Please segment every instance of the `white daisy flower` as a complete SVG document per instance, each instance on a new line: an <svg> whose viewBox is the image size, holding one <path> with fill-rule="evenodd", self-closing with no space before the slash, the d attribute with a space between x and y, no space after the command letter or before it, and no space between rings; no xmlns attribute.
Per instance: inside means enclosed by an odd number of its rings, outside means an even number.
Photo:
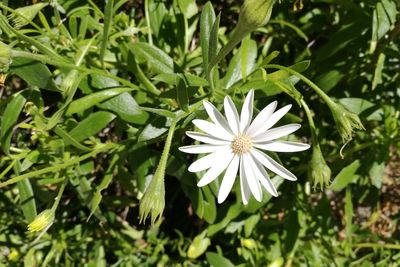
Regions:
<svg viewBox="0 0 400 267"><path fill-rule="evenodd" d="M259 113L252 122L254 94L252 89L247 95L241 111L240 117L234 104L228 95L224 100L224 107L226 118L208 101L202 102L212 122L197 119L193 120L194 125L205 133L193 132L189 131L185 133L190 137L205 144L180 147L181 152L195 154L210 153L191 164L188 169L191 172L207 171L197 184L201 188L214 180L225 171L218 195L218 203L222 203L227 197L232 188L238 172L239 171L242 200L245 205L247 204L251 193L257 201L262 201L262 186L272 195L278 196L277 190L272 183L265 168L286 179L293 181L297 180L296 176L260 150L279 152L296 152L308 149L310 145L301 143L275 140L292 133L300 128L301 124L289 124L271 129L290 109L290 104L276 111L277 101L272 102Z"/></svg>

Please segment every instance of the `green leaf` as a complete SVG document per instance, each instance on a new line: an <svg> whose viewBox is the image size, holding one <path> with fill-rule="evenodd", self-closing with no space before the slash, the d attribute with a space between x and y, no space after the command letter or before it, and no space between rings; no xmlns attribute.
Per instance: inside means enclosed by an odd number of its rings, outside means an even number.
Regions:
<svg viewBox="0 0 400 267"><path fill-rule="evenodd" d="M26 101L25 97L18 93L13 95L11 100L8 104L3 114L1 124L1 131L0 140L3 151L7 154L9 153L9 150L14 126L17 121L20 114Z"/></svg>
<svg viewBox="0 0 400 267"><path fill-rule="evenodd" d="M374 76L372 83L372 90L374 90L377 86L377 85L382 83L382 73L384 66L386 57L384 53L380 53L378 59L375 69Z"/></svg>
<svg viewBox="0 0 400 267"><path fill-rule="evenodd" d="M323 90L326 92L328 92L332 89L342 80L345 75L345 74L341 72L338 70L332 69L334 70L330 70L322 74L315 79L315 83Z"/></svg>
<svg viewBox="0 0 400 267"><path fill-rule="evenodd" d="M82 121L73 129L69 133L70 136L79 142L80 142L94 135L107 126L111 121L115 119L115 115L109 112L104 111L100 111L90 115ZM66 141L66 145L70 144Z"/></svg>
<svg viewBox="0 0 400 267"><path fill-rule="evenodd" d="M109 35L111 31L112 22L113 18L113 10L114 0L108 0L105 6L104 19L103 36L102 34L100 53L100 61L103 67L104 67L104 57L106 52L107 46L109 39Z"/></svg>
<svg viewBox="0 0 400 267"><path fill-rule="evenodd" d="M375 187L379 189L381 188L384 175L385 171L385 163L383 162L378 162L374 161L369 171L369 175L371 180L371 182Z"/></svg>
<svg viewBox="0 0 400 267"><path fill-rule="evenodd" d="M372 32L372 40L370 50L371 53L375 50L377 43L391 28L395 24L396 20L397 11L395 2L388 0L383 0L378 2L373 13Z"/></svg>
<svg viewBox="0 0 400 267"><path fill-rule="evenodd" d="M231 261L221 255L218 254L213 252L207 252L206 255L207 260L211 267L233 267L236 265L233 265Z"/></svg>
<svg viewBox="0 0 400 267"><path fill-rule="evenodd" d="M360 177L356 174L356 170L357 171L361 165L361 164L359 160L357 160L352 163L346 167L342 169L339 173L335 178L330 187L330 189L335 191L339 191L346 187L346 186Z"/></svg>
<svg viewBox="0 0 400 267"><path fill-rule="evenodd" d="M188 92L187 88L186 83L183 76L179 75L178 77L177 88L177 101L180 108L186 112L189 112L188 106L189 106Z"/></svg>
<svg viewBox="0 0 400 267"><path fill-rule="evenodd" d="M350 111L359 115L359 114L368 109L374 106L374 104L364 99L358 98L343 98L338 101L344 106L344 107Z"/></svg>
<svg viewBox="0 0 400 267"><path fill-rule="evenodd" d="M211 29L210 36L209 35L208 54L208 62L210 62L216 57L218 48L218 33L221 15L220 13L216 18ZM209 70L208 69L208 65L207 67L207 72L211 71Z"/></svg>
<svg viewBox="0 0 400 267"><path fill-rule="evenodd" d="M244 229L245 236L246 238L250 237L250 236L253 232L253 231L260 219L260 214L256 214L249 217L249 218L245 220Z"/></svg>
<svg viewBox="0 0 400 267"><path fill-rule="evenodd" d="M153 0L147 0L145 1L146 13L146 21L150 24L151 32L158 38L160 34L164 20L166 16L168 13L168 11L163 1Z"/></svg>
<svg viewBox="0 0 400 267"><path fill-rule="evenodd" d="M230 61L225 77L223 79L221 86L223 88L230 88L234 84L244 78L243 74L251 73L254 69L257 56L257 45L255 41L250 39L244 39L241 46L239 50Z"/></svg>
<svg viewBox="0 0 400 267"><path fill-rule="evenodd" d="M351 189L349 186L346 190L345 201L345 220L346 228L345 226L346 238L347 243L346 241L345 251L346 255L350 255L352 248L352 241L353 227L352 220L354 213L352 199L352 194Z"/></svg>
<svg viewBox="0 0 400 267"><path fill-rule="evenodd" d="M114 88L112 89L108 89L85 96L74 101L69 105L67 109L66 114L68 116L73 115L71 114L82 112L95 105L101 102L118 95L123 93L126 92L132 91L134 89L126 88Z"/></svg>
<svg viewBox="0 0 400 267"><path fill-rule="evenodd" d="M217 215L217 209L215 200L215 196L213 195L211 190L209 186L207 187L203 187L202 189L204 196L203 204L204 206L204 218L207 222L211 224L214 223L215 220Z"/></svg>
<svg viewBox="0 0 400 267"><path fill-rule="evenodd" d="M279 56L280 52L278 51L274 51L272 52L267 56L265 58L260 65L260 67L263 67L267 65L274 59Z"/></svg>
<svg viewBox="0 0 400 267"><path fill-rule="evenodd" d="M145 124L149 116L137 103L130 93L126 92L121 94L103 102L96 105L100 108L105 109L111 111L115 113L123 120L127 122L141 125Z"/></svg>
<svg viewBox="0 0 400 267"><path fill-rule="evenodd" d="M208 86L208 81L205 79L195 75L188 73L179 74L175 73L165 73L157 75L151 79L163 82L169 85L175 85L176 87L177 83L178 79L177 80L178 75L183 76L188 86L194 87L195 86L197 87Z"/></svg>
<svg viewBox="0 0 400 267"><path fill-rule="evenodd" d="M198 13L198 8L195 0L178 0L178 4L182 13L184 14L187 19L189 19L194 16Z"/></svg>
<svg viewBox="0 0 400 267"><path fill-rule="evenodd" d="M52 75L47 66L40 62L25 58L19 57L13 59L12 63L10 66L10 70L27 82L30 86L36 86L40 88L59 92L61 91L55 84L52 78Z"/></svg>
<svg viewBox="0 0 400 267"><path fill-rule="evenodd" d="M20 204L20 206L24 214L25 218L29 223L33 221L37 215L36 208L36 203L32 187L30 182L28 178L24 180L20 181L17 183L17 187L19 192ZM19 175L21 168L19 161L17 161L14 167L15 175Z"/></svg>
<svg viewBox="0 0 400 267"><path fill-rule="evenodd" d="M212 4L208 1L204 6L201 14L200 23L200 42L202 51L203 65L203 70L206 74L209 61L209 48L211 32L212 27L215 21L215 13Z"/></svg>
<svg viewBox="0 0 400 267"><path fill-rule="evenodd" d="M140 62L144 62L148 64L150 69L154 72L159 73L174 73L174 63L172 58L160 49L154 46L144 43L139 42L132 45L131 51Z"/></svg>

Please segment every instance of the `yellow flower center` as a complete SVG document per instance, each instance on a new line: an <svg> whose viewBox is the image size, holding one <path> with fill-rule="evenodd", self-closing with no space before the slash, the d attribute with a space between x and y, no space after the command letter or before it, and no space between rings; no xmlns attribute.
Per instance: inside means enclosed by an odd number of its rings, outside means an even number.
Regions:
<svg viewBox="0 0 400 267"><path fill-rule="evenodd" d="M250 138L244 135L240 135L235 137L231 144L232 151L236 154L241 155L248 152L252 147L252 142Z"/></svg>

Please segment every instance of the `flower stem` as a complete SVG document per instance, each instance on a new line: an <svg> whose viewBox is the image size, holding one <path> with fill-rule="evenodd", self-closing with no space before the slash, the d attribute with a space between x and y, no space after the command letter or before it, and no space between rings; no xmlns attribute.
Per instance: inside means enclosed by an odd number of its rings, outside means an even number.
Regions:
<svg viewBox="0 0 400 267"><path fill-rule="evenodd" d="M80 157L75 158L61 164L58 164L50 167L44 168L34 171L17 176L10 179L2 183L0 183L0 188L4 187L8 185L13 184L17 182L25 179L34 178L40 178L40 175L50 172L54 172L65 168L80 162L94 156L99 153L115 148L117 145L113 143L109 143L107 144L102 146L96 149L91 152L84 155Z"/></svg>
<svg viewBox="0 0 400 267"><path fill-rule="evenodd" d="M313 89L326 103L329 106L335 105L335 104L331 98L319 87L314 83L306 77L298 72L287 67L282 66L275 64L267 64L265 68L279 69L282 70L286 71L291 74L296 76L299 78Z"/></svg>
<svg viewBox="0 0 400 267"><path fill-rule="evenodd" d="M64 178L64 181L60 187L60 188L55 199L55 203L54 201L52 208L51 206L51 211L54 212L55 212L59 204L63 193L66 186L68 182L68 179L66 178Z"/></svg>
<svg viewBox="0 0 400 267"><path fill-rule="evenodd" d="M122 84L134 89L139 90L141 89L136 85L124 79L112 74L102 70L96 69L90 69L85 67L77 66L76 65L64 60L60 61L54 59L43 55L34 54L29 52L14 50L12 50L12 57L21 57L28 58L30 59L39 61L48 64L60 67L63 67L80 71L88 73L95 74L113 79L121 83Z"/></svg>
<svg viewBox="0 0 400 267"><path fill-rule="evenodd" d="M319 144L318 139L316 133L316 129L312 115L310 110L307 104L304 100L305 99L301 99L300 101L303 107L306 114L308 120L311 133L313 146L318 147L319 149Z"/></svg>

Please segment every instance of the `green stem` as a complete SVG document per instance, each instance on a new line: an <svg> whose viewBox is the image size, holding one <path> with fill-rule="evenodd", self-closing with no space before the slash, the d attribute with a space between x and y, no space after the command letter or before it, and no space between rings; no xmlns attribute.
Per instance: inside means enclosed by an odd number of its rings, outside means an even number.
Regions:
<svg viewBox="0 0 400 267"><path fill-rule="evenodd" d="M360 244L355 244L352 246L359 248L384 248L389 249L400 250L400 244L387 244L369 243L358 243Z"/></svg>
<svg viewBox="0 0 400 267"><path fill-rule="evenodd" d="M287 67L282 66L274 64L267 64L265 68L279 69L282 70L286 71L291 74L296 76L299 78L308 85L325 101L327 105L331 107L331 106L335 105L335 104L325 92L314 83L306 77L298 72Z"/></svg>
<svg viewBox="0 0 400 267"><path fill-rule="evenodd" d="M27 173L12 178L2 183L0 183L0 188L4 187L8 185L13 184L22 180L32 178L40 178L41 175L46 173L53 172L63 169L64 169L70 166L92 157L99 153L109 150L116 147L117 145L113 143L109 143L107 144L102 146L89 153L86 154L80 157L75 158L68 161L64 163L41 169Z"/></svg>
<svg viewBox="0 0 400 267"><path fill-rule="evenodd" d="M140 88L136 85L126 80L103 70L95 69L90 69L85 67L77 66L74 64L67 62L64 60L60 61L58 60L54 60L54 58L50 58L42 55L34 54L33 54L29 52L14 50L12 50L12 57L22 57L29 58L33 60L35 60L46 63L47 64L65 68L74 69L82 72L86 72L91 74L95 74L113 79L121 83L122 84L127 86L136 90L140 90Z"/></svg>
<svg viewBox="0 0 400 267"><path fill-rule="evenodd" d="M307 104L304 100L305 99L301 99L300 101L303 107L306 114L308 120L311 133L312 137L312 142L314 147L319 148L319 142L316 133L316 129L312 115L310 110Z"/></svg>
<svg viewBox="0 0 400 267"><path fill-rule="evenodd" d="M151 24L149 10L149 1L147 0L145 0L144 6L145 6L146 23L148 30L148 41L150 45L153 45L152 32L151 28Z"/></svg>
<svg viewBox="0 0 400 267"><path fill-rule="evenodd" d="M54 201L52 208L51 209L51 211L54 213L56 210L59 204L63 193L66 186L68 182L68 179L66 178L64 178L64 181L60 187L60 188L55 199L55 203Z"/></svg>

